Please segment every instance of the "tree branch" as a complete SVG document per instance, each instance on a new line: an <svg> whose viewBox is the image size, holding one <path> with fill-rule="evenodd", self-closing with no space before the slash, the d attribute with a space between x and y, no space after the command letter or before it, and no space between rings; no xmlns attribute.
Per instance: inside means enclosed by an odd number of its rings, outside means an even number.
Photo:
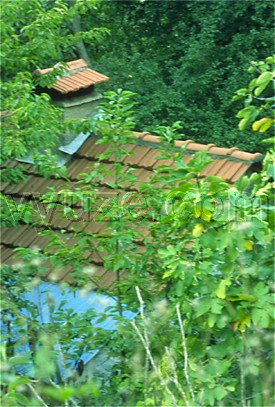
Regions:
<svg viewBox="0 0 275 407"><path fill-rule="evenodd" d="M41 402L44 407L49 407L40 396L32 385L33 384L27 383L27 388L28 386L37 399L38 400Z"/></svg>
<svg viewBox="0 0 275 407"><path fill-rule="evenodd" d="M192 385L190 381L188 370L188 354L186 340L184 328L180 313L180 308L178 303L176 306L176 310L180 328L182 338L182 342L184 355L184 372L185 376L188 386L194 405L196 406L196 400Z"/></svg>

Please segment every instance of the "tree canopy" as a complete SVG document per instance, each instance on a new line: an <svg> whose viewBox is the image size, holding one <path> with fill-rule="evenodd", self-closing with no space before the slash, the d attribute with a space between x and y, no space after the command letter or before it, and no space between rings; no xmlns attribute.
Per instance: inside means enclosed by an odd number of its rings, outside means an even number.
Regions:
<svg viewBox="0 0 275 407"><path fill-rule="evenodd" d="M121 85L130 91L107 92L97 123L86 123L90 132L98 137L97 144L106 143L114 164L112 174L104 164L106 156L99 156L100 168L95 161L85 172L75 187L68 185L65 170L59 174L47 166L47 176L59 179L64 183L39 198L39 202L49 208L55 207L64 221L70 216L77 217L76 204L81 203L83 212L89 213L100 207L103 197L97 195L98 180L111 177L109 184L117 193L109 211L99 211L97 219L105 224L104 234L84 232L77 226L73 231L74 245L70 247L65 229L57 232L46 224L30 201L14 215L12 206L4 206L3 220L8 227L31 224L50 240L45 250L17 248L18 262L11 266L3 265L1 278L3 342L1 346L1 401L4 406L107 406L179 406L272 406L273 402L271 369L273 365L272 357L274 309L274 297L272 239L274 235L274 214L271 177L273 153L266 154L262 172L241 178L234 186L215 176L202 177L202 172L209 159L206 151L199 152L185 165L182 159L183 150L174 148L180 130L200 143L213 141L221 145L243 144L232 125L236 114L257 132L271 131L270 121L260 121L270 116L269 98L265 104L264 117L259 97L270 98L265 93L272 82L270 57L262 64L254 64L260 71L254 81L247 85L246 69L250 60L264 59L270 48L270 4L261 2L227 2L101 2L96 13L94 1L19 1L2 3L3 31L3 160L13 160L50 144L65 130L60 111L52 106L48 95L35 93L36 78L32 76L33 70L68 60L82 52L85 42L90 59L98 68L113 77L114 86ZM40 311L22 295L41 282L45 275L44 261L49 267L72 267L82 294L93 289L87 278L94 271L85 264L85 253L95 249L102 255L104 268L110 270L114 278L112 290L104 293L114 296L115 305L101 315L94 314L92 309L77 316L74 310L49 300L50 321L40 325L37 315ZM155 129L163 141L158 148L164 164L155 170L153 180L143 182L138 186L139 205L129 210L120 196L136 178L121 159L131 156L126 144L135 143L135 110L140 130ZM96 376L84 383L63 374L71 362L72 342L74 357L81 358L84 346L89 352L97 348L112 361L106 381L102 383ZM110 315L117 320L117 329L111 332L97 327L96 322L106 320ZM255 105L258 115L246 115L241 104L244 97L247 108ZM123 317L124 306L137 316L132 322ZM239 105L233 105L231 98L238 86ZM257 146L248 131L251 150ZM109 29L114 33L107 42L105 37ZM142 239L143 250L138 249L137 239ZM137 230L137 225L147 230L146 234ZM112 25L106 22L113 14ZM76 287L66 287L74 292Z"/></svg>
<svg viewBox="0 0 275 407"><path fill-rule="evenodd" d="M104 2L100 5L102 10L97 21L111 29L112 35L99 53L92 53L95 67L104 71L112 79L108 83L108 89L115 90L119 87L138 93L136 110L137 129L151 131L158 125L169 125L176 121L181 121L182 131L186 138L202 143L211 143L230 147L235 145L244 151L266 151L260 139L246 130L241 138L236 125L235 112L240 110L241 103L232 101L232 94L250 80L246 68L250 61L261 61L274 50L272 33L273 11L271 2L239 1L166 1L158 2L137 0L130 3L126 1L116 1Z"/></svg>

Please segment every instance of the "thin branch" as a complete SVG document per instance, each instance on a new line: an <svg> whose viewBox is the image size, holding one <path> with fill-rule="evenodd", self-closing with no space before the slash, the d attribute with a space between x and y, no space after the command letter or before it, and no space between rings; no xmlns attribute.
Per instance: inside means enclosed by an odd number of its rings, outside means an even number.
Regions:
<svg viewBox="0 0 275 407"><path fill-rule="evenodd" d="M136 291L137 295L141 308L140 310L141 318L143 322L144 333L144 337L149 348L150 348L150 342L148 333L146 325L146 319L144 313L144 302L141 295L139 288L140 287L136 287Z"/></svg>
<svg viewBox="0 0 275 407"><path fill-rule="evenodd" d="M29 387L32 392L35 396L42 404L45 407L49 407L40 396L36 391L34 387L31 385L33 384L27 383L27 387Z"/></svg>
<svg viewBox="0 0 275 407"><path fill-rule="evenodd" d="M244 332L242 333L243 351L243 355L240 355L240 362L241 388L241 399L242 407L246 407L247 406L246 401L246 391L245 372L245 358L246 360L245 341Z"/></svg>
<svg viewBox="0 0 275 407"><path fill-rule="evenodd" d="M145 386L144 399L144 403L145 405L145 401L148 397L148 380L149 364L149 358L147 352L146 353L145 365L144 378Z"/></svg>
<svg viewBox="0 0 275 407"><path fill-rule="evenodd" d="M59 340L59 338L57 330L55 328L52 312L50 312L50 321L52 325L54 328L56 335L56 344L58 349L59 357L60 355L60 360L63 371L64 380L64 384L67 385L68 380L66 370L66 364L64 356ZM57 365L58 367L58 362ZM60 369L59 370L60 372ZM58 372L57 373L58 375ZM61 374L62 376L62 373Z"/></svg>
<svg viewBox="0 0 275 407"><path fill-rule="evenodd" d="M61 363L63 370L64 378L64 382L66 386L68 381L66 370L66 365L64 356L59 340L57 336L57 342L58 352L60 356Z"/></svg>
<svg viewBox="0 0 275 407"><path fill-rule="evenodd" d="M179 323L182 339L183 350L184 354L184 373L188 386L194 405L196 406L196 400L192 385L190 381L188 370L188 354L186 340L184 328L183 323L181 317L179 304L177 304L176 307L177 315Z"/></svg>
<svg viewBox="0 0 275 407"><path fill-rule="evenodd" d="M257 100L262 100L267 101L274 100L274 96L270 97L258 97L253 95L253 98Z"/></svg>
<svg viewBox="0 0 275 407"><path fill-rule="evenodd" d="M165 346L165 350L168 357L171 361L170 366L172 369L173 373L173 377L170 378L173 382L178 390L186 405L187 407L188 405L188 401L185 393L183 389L178 380L178 376L176 370L174 362L173 357L170 350L166 347Z"/></svg>
<svg viewBox="0 0 275 407"><path fill-rule="evenodd" d="M49 380L52 385L57 388L60 389L60 386L55 383L51 378L50 380ZM70 397L70 400L75 407L79 407L79 406L72 397L71 399Z"/></svg>
<svg viewBox="0 0 275 407"><path fill-rule="evenodd" d="M177 407L177 404L174 396L171 391L168 387L163 378L159 372L159 371L152 356L151 352L145 339L142 335L134 321L131 321L131 324L134 328L143 345L145 349L149 359L157 377L159 378L161 384L165 389L169 395L172 401L173 406L176 407Z"/></svg>
<svg viewBox="0 0 275 407"><path fill-rule="evenodd" d="M139 288L140 287L136 287L136 291L138 299L140 303L140 313L143 324L144 334L144 338L139 329L134 321L131 321L131 324L134 328L142 343L144 347L149 360L154 370L156 375L159 379L161 384L165 389L169 395L171 399L172 403L174 407L178 407L174 396L161 375L156 365L151 353L150 349L150 345L148 333L146 325L146 321L144 313L144 302L141 295Z"/></svg>

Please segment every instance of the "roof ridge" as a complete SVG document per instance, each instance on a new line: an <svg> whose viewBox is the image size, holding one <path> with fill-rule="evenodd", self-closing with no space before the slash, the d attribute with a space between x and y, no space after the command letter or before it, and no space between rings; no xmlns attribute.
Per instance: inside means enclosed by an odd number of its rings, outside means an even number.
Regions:
<svg viewBox="0 0 275 407"><path fill-rule="evenodd" d="M66 62L64 62L64 66L66 69L68 74L73 71L76 70L81 69L85 70L89 68L87 62L83 59L79 59L77 60ZM38 74L42 75L52 71L56 68L63 66L63 63L58 62L52 67L41 69L37 69L33 72L36 74Z"/></svg>
<svg viewBox="0 0 275 407"><path fill-rule="evenodd" d="M186 150L196 152L201 151L207 149L210 155L218 156L222 157L224 156L228 158L232 157L234 159L245 161L260 161L264 156L260 153L252 153L243 151L236 147L227 148L219 147L212 143L206 144L195 143L193 140L175 140L175 146L179 148L185 145L186 146ZM160 137L152 134L146 131L144 132L135 132L140 139L145 142L154 143L161 143L162 141Z"/></svg>

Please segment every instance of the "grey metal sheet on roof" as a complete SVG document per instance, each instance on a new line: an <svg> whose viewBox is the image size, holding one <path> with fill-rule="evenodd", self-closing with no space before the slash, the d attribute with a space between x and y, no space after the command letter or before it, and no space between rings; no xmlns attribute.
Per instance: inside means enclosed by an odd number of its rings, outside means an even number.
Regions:
<svg viewBox="0 0 275 407"><path fill-rule="evenodd" d="M75 153L82 145L87 139L88 138L90 134L81 132L72 140L72 142L67 145L59 147L59 151L71 155Z"/></svg>

